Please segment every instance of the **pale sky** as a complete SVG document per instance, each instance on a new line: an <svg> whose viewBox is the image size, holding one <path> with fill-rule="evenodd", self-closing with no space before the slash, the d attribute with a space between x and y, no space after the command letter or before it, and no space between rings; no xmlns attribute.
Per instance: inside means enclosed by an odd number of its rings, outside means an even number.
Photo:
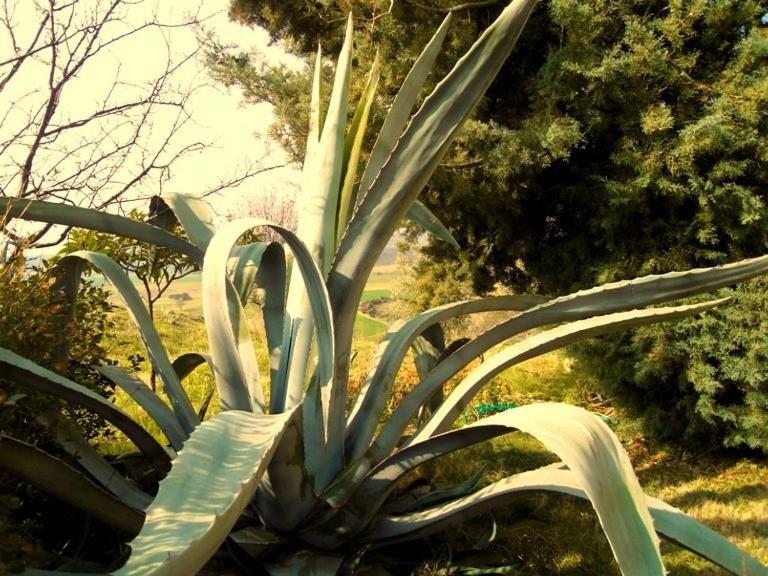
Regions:
<svg viewBox="0 0 768 576"><path fill-rule="evenodd" d="M198 194L214 186L220 180L232 177L254 162L269 166L286 163L286 157L278 145L267 142L266 131L272 120L271 105L243 105L239 90L225 88L209 79L203 63L200 58L188 62L177 71L175 81L181 85L204 85L195 91L189 106L194 124L184 126L177 141L179 145L199 140L216 143L177 162L163 186L164 191ZM97 56L78 76L76 82L60 101L59 114L71 119L80 117L93 110L96 103L105 99L117 76L124 85L120 88L129 93L131 84L152 80L162 69L169 53L174 60L195 49L197 42L195 31L187 28L165 29L149 28L127 40L117 43ZM227 0L201 0L200 16L211 16L205 23L221 40L248 51L254 49L264 54L268 61L298 67L303 64L276 46L270 46L267 32L230 23L226 15ZM224 193L212 202L218 212L227 213L243 196L252 196L268 190L295 194L298 179L298 166L287 166L256 176L237 189ZM21 110L47 89L46 66L32 63L0 93L0 116L15 108ZM141 24L155 8L160 21L176 23L194 3L174 0L146 0L143 4L127 8L126 19L132 24ZM32 11L33 0L17 0L14 16L14 30L20 46L33 34L38 20ZM21 120L12 113L5 116L0 127L0 136L14 128ZM0 61L12 55L7 39L0 43ZM159 115L155 121L157 135L162 135L165 118ZM81 0L82 5L104 6L104 0ZM137 190L137 195L148 195L157 190ZM8 153L3 160L7 163L12 154Z"/></svg>

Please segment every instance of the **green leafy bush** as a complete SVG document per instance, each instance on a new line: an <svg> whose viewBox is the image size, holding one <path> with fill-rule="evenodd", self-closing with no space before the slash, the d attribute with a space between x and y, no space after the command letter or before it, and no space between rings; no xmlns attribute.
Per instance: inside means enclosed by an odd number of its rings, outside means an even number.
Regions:
<svg viewBox="0 0 768 576"><path fill-rule="evenodd" d="M87 281L82 283L79 293L81 299L73 318L69 317L53 290L55 279L50 266L29 271L20 263L0 266L0 346L25 355L40 364L78 381L107 398L112 390L105 386L105 380L90 366L107 362L101 339L109 328L107 291ZM102 438L110 434L103 419L92 412L64 404L50 396L23 389L0 375L0 432L31 444L43 447L55 454L62 453L51 431L68 415L67 421L73 421L87 439ZM71 509L12 476L1 473L0 478L0 566L15 567L21 559L41 555L40 540L60 537L48 528L45 536L40 520L45 509L45 517L60 516L65 525L72 526ZM61 358L60 351L68 345L68 359Z"/></svg>
<svg viewBox="0 0 768 576"><path fill-rule="evenodd" d="M686 445L740 447L756 449L768 454L768 373L765 368L768 357L768 281L761 277L733 289L723 290L721 295L731 297L732 301L697 318L686 319L673 324L642 327L627 333L612 335L581 344L576 348L577 357L596 377L595 384L616 401L641 417L648 432L659 439L684 441Z"/></svg>

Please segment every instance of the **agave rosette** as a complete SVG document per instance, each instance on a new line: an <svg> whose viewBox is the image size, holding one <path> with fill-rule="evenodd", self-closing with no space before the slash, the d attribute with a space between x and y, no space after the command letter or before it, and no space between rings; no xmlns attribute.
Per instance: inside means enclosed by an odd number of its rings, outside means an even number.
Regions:
<svg viewBox="0 0 768 576"><path fill-rule="evenodd" d="M320 53L317 58L298 232L257 219L238 220L217 228L204 201L180 195L166 195L162 207L172 211L186 232L188 241L152 225L78 208L25 200L0 198L0 211L10 216L111 232L180 251L200 264L209 354L190 353L171 361L129 276L105 255L81 251L62 258L59 269L76 281L83 260L105 275L123 300L170 402L161 401L140 379L117 367L103 367L102 373L129 394L158 424L168 443L158 441L122 411L89 390L6 350L0 350L0 366L6 378L97 412L129 437L162 482L154 498L118 473L72 429L60 434L63 447L77 456L79 469L6 436L0 439L0 465L37 484L134 538L129 560L115 575L195 574L226 540L274 574L350 572L370 549L426 536L532 491L564 493L590 500L623 575L664 575L658 535L680 544L737 575L767 575L765 566L686 514L644 494L618 439L602 420L582 409L562 404L526 405L455 429L456 418L486 382L510 366L594 335L698 313L722 302L647 308L651 305L730 285L768 271L768 256L719 267L653 276L603 286L550 300L524 295L483 298L438 307L392 327L383 338L367 378L355 398L346 398L353 325L366 280L384 246L406 216L453 244L450 233L417 199L458 130L501 68L537 1L514 0L411 116L420 91L445 38L450 18L446 19L413 66L389 112L363 170L357 177L363 137L378 78L377 60L346 129L352 50L352 22L350 18L328 107L320 122ZM515 431L530 433L561 459L559 464L517 474L478 490L457 490L449 501L423 498L419 507L388 507L397 483L408 471L456 450ZM487 311L518 311L517 315L474 338L446 348L439 334L442 321ZM205 409L191 405L182 380L201 364L213 370L222 411L201 423ZM264 294L262 308L270 374L260 374L243 304L257 286ZM385 411L395 378L410 349L418 352L420 380L389 415ZM294 257L288 282L283 244L239 242L244 233L268 227L278 233ZM443 384L486 352L491 354L442 399ZM535 328L535 335L498 349L512 337ZM60 485L49 480L54 475L68 480Z"/></svg>

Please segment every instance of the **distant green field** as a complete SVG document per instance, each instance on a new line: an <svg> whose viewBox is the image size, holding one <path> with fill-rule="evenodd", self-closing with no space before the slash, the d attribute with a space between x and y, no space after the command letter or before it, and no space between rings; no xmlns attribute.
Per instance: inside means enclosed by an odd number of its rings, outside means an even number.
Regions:
<svg viewBox="0 0 768 576"><path fill-rule="evenodd" d="M201 290L200 273L195 273L174 282L156 305L159 310L184 312L202 314ZM378 299L392 297L392 289L398 274L391 266L384 266L375 268L362 296L362 302ZM187 299L181 301L182 297Z"/></svg>
<svg viewBox="0 0 768 576"><path fill-rule="evenodd" d="M378 299L389 298L391 297L391 290L386 288L381 288L379 289L365 290L362 296L361 302L365 302Z"/></svg>
<svg viewBox="0 0 768 576"><path fill-rule="evenodd" d="M372 340L370 339L376 340L382 336L387 330L387 324L368 316L362 314L358 314L356 320L354 332L354 337L357 339Z"/></svg>

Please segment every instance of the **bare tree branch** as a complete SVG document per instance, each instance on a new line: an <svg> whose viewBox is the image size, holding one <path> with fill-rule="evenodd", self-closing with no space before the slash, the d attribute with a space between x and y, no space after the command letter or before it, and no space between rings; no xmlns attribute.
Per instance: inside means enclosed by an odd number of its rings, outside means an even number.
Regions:
<svg viewBox="0 0 768 576"><path fill-rule="evenodd" d="M159 193L170 176L173 166L185 156L201 151L210 144L195 137L192 127L191 101L202 81L184 79L184 72L201 54L198 43L183 53L172 49L170 37L179 29L197 26L207 19L192 8L191 15L168 22L158 16L159 0L0 0L0 50L8 49L0 64L0 195L54 201L99 209L120 209L121 203ZM109 82L100 77L97 93L83 92L84 83L119 51L150 38L161 46L152 59L153 76L139 79L124 70L118 61L109 71ZM21 224L0 219L0 241L13 244L15 251L28 247L57 245L68 232L48 225ZM256 164L197 193L215 194L240 185L260 173L276 168Z"/></svg>

